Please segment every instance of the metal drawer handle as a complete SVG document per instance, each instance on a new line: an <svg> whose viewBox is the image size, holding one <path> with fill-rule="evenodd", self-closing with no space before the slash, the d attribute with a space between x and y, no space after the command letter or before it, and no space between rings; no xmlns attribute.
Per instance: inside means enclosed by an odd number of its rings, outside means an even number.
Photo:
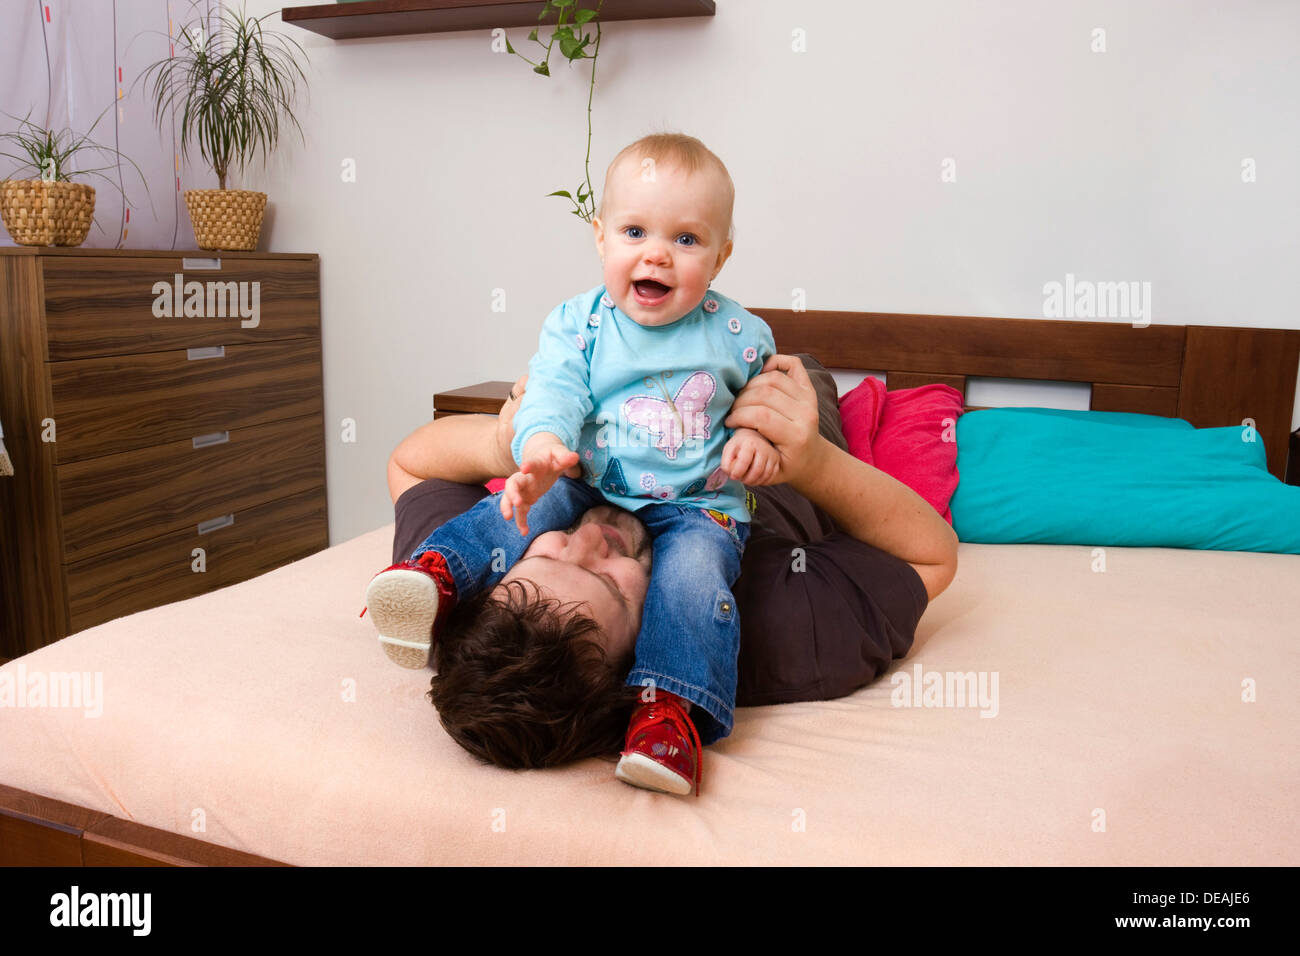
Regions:
<svg viewBox="0 0 1300 956"><path fill-rule="evenodd" d="M212 346L214 347L187 348L187 360L203 359L224 357L225 353L225 346Z"/></svg>
<svg viewBox="0 0 1300 956"><path fill-rule="evenodd" d="M202 535L210 532L233 524L234 518L234 513L226 515L200 522L197 526L198 534Z"/></svg>
<svg viewBox="0 0 1300 956"><path fill-rule="evenodd" d="M220 431L198 436L192 438L192 444L195 449L228 442L229 440L229 431Z"/></svg>
<svg viewBox="0 0 1300 956"><path fill-rule="evenodd" d="M199 269L209 269L220 270L221 266L221 260L219 257L213 258L193 257L182 257L182 270Z"/></svg>

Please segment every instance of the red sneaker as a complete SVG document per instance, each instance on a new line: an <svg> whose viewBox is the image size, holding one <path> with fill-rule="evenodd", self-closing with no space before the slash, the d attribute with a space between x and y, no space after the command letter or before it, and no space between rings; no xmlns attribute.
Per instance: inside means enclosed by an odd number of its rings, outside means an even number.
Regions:
<svg viewBox="0 0 1300 956"><path fill-rule="evenodd" d="M702 766L702 746L696 729L687 712L686 702L674 695L658 691L656 700L640 706L632 716L626 738L625 749L616 768L616 777L629 784L647 789L678 794L690 793L693 785L698 797Z"/></svg>
<svg viewBox="0 0 1300 956"><path fill-rule="evenodd" d="M454 605L456 598L454 581L443 557L437 552L427 551L415 561L407 560L391 566L373 577L366 588L364 615L368 609L379 634L379 641L388 657L403 667L417 669L427 667L436 628Z"/></svg>

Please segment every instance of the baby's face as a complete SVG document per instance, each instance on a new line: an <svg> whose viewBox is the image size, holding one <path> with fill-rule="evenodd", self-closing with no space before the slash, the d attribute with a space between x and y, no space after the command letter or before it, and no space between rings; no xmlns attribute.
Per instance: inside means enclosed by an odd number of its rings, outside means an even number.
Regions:
<svg viewBox="0 0 1300 956"><path fill-rule="evenodd" d="M718 172L705 169L692 174L662 163L647 167L644 177L640 158L627 157L609 174L604 202L605 219L593 218L596 243L604 261L604 286L617 307L641 326L658 326L672 323L697 307L731 251L732 244L727 238L727 185ZM638 284L638 280L657 280L667 291L650 284Z"/></svg>

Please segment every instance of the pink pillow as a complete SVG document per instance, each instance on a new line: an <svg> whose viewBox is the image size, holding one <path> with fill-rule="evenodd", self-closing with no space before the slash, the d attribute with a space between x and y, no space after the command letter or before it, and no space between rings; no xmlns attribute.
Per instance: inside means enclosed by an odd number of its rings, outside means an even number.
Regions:
<svg viewBox="0 0 1300 956"><path fill-rule="evenodd" d="M845 439L852 454L905 484L924 499L952 525L949 503L959 481L956 460L955 423L964 410L961 392L947 385L935 384L891 391L874 376L868 376L863 382L840 399L839 407Z"/></svg>

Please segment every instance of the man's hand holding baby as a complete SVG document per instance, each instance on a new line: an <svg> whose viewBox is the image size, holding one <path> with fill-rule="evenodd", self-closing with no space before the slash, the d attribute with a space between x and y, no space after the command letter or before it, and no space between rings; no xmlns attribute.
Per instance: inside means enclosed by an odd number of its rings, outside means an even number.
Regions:
<svg viewBox="0 0 1300 956"><path fill-rule="evenodd" d="M578 454L568 449L557 435L547 432L538 432L530 437L524 445L520 470L507 478L500 503L501 513L505 520L515 520L522 536L528 534L526 518L528 510L553 486L556 480L578 464Z"/></svg>
<svg viewBox="0 0 1300 956"><path fill-rule="evenodd" d="M780 467L780 456L774 447L758 432L752 428L742 427L736 429L724 447L721 467L730 477L750 486L760 486L774 483Z"/></svg>
<svg viewBox="0 0 1300 956"><path fill-rule="evenodd" d="M798 491L807 478L821 474L824 459L836 447L820 434L817 394L806 369L800 359L792 355L774 354L767 359L760 374L751 379L738 395L724 424L737 429L758 428L777 451L779 463L774 483L788 483Z"/></svg>

